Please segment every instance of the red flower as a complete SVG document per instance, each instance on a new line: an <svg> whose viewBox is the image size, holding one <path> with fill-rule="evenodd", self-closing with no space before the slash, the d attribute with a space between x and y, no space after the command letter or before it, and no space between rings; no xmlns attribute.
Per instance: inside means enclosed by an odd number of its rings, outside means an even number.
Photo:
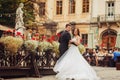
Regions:
<svg viewBox="0 0 120 80"><path fill-rule="evenodd" d="M32 38L32 40L35 40L35 38Z"/></svg>
<svg viewBox="0 0 120 80"><path fill-rule="evenodd" d="M13 32L11 30L7 30L7 32Z"/></svg>
<svg viewBox="0 0 120 80"><path fill-rule="evenodd" d="M104 47L106 45L103 43L102 42L101 47Z"/></svg>
<svg viewBox="0 0 120 80"><path fill-rule="evenodd" d="M50 38L46 40L51 43L52 41L52 39Z"/></svg>
<svg viewBox="0 0 120 80"><path fill-rule="evenodd" d="M20 36L22 37L20 38L25 39L25 36L23 35Z"/></svg>
<svg viewBox="0 0 120 80"><path fill-rule="evenodd" d="M55 40L55 36L51 36L51 40Z"/></svg>
<svg viewBox="0 0 120 80"><path fill-rule="evenodd" d="M49 42L50 42L50 38L46 40L48 41Z"/></svg>
<svg viewBox="0 0 120 80"><path fill-rule="evenodd" d="M36 33L35 36L39 36L39 33Z"/></svg>
<svg viewBox="0 0 120 80"><path fill-rule="evenodd" d="M60 33L57 33L57 36L60 37L61 36Z"/></svg>
<svg viewBox="0 0 120 80"><path fill-rule="evenodd" d="M82 42L82 39L80 39L80 42Z"/></svg>
<svg viewBox="0 0 120 80"><path fill-rule="evenodd" d="M42 39L46 39L46 36L42 36Z"/></svg>
<svg viewBox="0 0 120 80"><path fill-rule="evenodd" d="M17 35L21 35L21 32L17 32Z"/></svg>
<svg viewBox="0 0 120 80"><path fill-rule="evenodd" d="M7 35L12 36L13 36L13 34L11 30L7 30L6 33Z"/></svg>
<svg viewBox="0 0 120 80"><path fill-rule="evenodd" d="M12 31L15 32L15 29Z"/></svg>

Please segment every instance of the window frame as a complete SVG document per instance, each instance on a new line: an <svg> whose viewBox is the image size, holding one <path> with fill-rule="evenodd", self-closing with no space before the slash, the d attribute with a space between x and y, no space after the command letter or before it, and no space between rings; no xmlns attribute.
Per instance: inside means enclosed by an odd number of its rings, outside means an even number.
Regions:
<svg viewBox="0 0 120 80"><path fill-rule="evenodd" d="M85 34L81 34L82 36L82 42L80 42L84 45L87 45L88 43L88 34L86 32Z"/></svg>
<svg viewBox="0 0 120 80"><path fill-rule="evenodd" d="M61 0L56 0L56 15L62 15L63 11L63 1Z"/></svg>
<svg viewBox="0 0 120 80"><path fill-rule="evenodd" d="M41 16L45 15L46 6L46 2L40 2L39 5L39 15Z"/></svg>
<svg viewBox="0 0 120 80"><path fill-rule="evenodd" d="M74 14L76 10L75 11L76 5L76 1L74 0L69 0L69 14Z"/></svg>
<svg viewBox="0 0 120 80"><path fill-rule="evenodd" d="M83 0L82 7L82 12L84 13L88 13L89 12L90 0Z"/></svg>

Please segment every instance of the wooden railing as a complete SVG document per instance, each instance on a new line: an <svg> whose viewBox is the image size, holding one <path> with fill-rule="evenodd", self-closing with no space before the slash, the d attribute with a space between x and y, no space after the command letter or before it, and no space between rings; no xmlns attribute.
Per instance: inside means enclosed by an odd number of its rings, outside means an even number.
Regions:
<svg viewBox="0 0 120 80"><path fill-rule="evenodd" d="M35 52L31 52L26 50L23 48L21 48L17 53L13 55L14 54L9 53L9 51L1 50L0 51L0 77L3 76L8 76L8 74L12 76L19 75L27 75L25 76L30 75L40 77L41 77L42 74L56 74L52 71L54 64L55 66L56 60L57 62L56 54L52 52L52 49L48 49L48 50L42 52L38 52L37 49ZM46 70L48 71L45 71Z"/></svg>

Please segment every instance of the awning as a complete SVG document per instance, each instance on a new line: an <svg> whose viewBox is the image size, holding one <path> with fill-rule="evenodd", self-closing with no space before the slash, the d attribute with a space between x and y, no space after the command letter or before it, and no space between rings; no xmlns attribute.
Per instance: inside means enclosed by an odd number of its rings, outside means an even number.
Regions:
<svg viewBox="0 0 120 80"><path fill-rule="evenodd" d="M7 27L6 26L0 25L0 30L7 31L7 30L11 30L11 31L15 29Z"/></svg>

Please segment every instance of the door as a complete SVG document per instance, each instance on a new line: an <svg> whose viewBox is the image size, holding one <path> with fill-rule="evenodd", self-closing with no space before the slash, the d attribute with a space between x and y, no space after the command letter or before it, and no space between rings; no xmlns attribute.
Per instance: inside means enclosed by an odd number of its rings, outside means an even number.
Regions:
<svg viewBox="0 0 120 80"><path fill-rule="evenodd" d="M108 35L108 30L104 32L102 36L102 42L101 47L104 47L108 49L109 47L109 49L115 47L116 39L117 34L113 31L111 30L109 34Z"/></svg>

